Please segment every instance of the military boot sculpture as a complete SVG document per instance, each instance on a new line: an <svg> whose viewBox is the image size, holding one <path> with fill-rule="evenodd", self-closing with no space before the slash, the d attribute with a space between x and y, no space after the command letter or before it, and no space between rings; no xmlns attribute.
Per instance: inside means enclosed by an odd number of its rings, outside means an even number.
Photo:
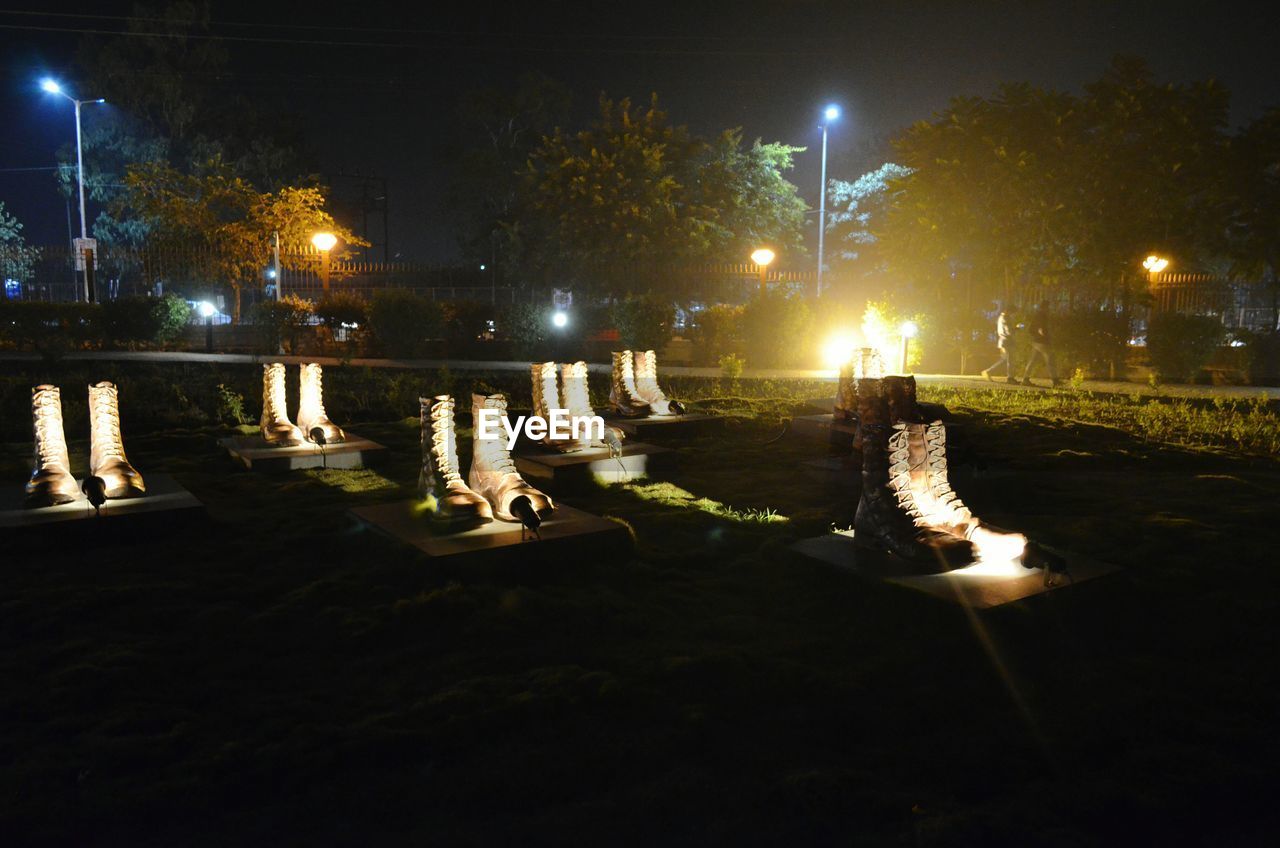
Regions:
<svg viewBox="0 0 1280 848"><path fill-rule="evenodd" d="M525 528L536 532L543 519L555 509L550 498L527 483L517 470L503 438L499 437L489 439L474 438L472 461L467 481L471 489L485 498L492 507L495 517L504 521L520 521ZM506 417L507 405L505 396L499 393L490 395L472 394L472 415L477 431L483 410L494 410L502 417Z"/></svg>
<svg viewBox="0 0 1280 848"><path fill-rule="evenodd" d="M909 490L911 500L925 526L972 542L979 559L986 561L1017 560L1028 568L1045 568L1047 583L1050 575L1065 572L1065 561L1028 540L1023 534L1007 531L978 520L954 491L949 480L945 425L939 419L928 420L929 409L917 404L914 377L891 377L883 381L892 429L888 441L893 482L896 488Z"/></svg>
<svg viewBox="0 0 1280 848"><path fill-rule="evenodd" d="M89 386L89 406L91 437L90 464L90 477L99 479L102 484L102 496L107 499L135 497L145 494L146 488L143 478L129 462L123 448L117 388L113 383L103 381Z"/></svg>
<svg viewBox="0 0 1280 848"><path fill-rule="evenodd" d="M263 406L260 421L261 435L268 445L279 447L298 446L305 440L303 432L289 420L286 387L286 372L284 363L270 363L263 366Z"/></svg>
<svg viewBox="0 0 1280 848"><path fill-rule="evenodd" d="M588 380L588 367L585 361L562 364L562 375L561 400L571 418L586 419L595 415L590 399ZM622 442L625 436L622 430L605 425L603 429L603 439L596 440L591 433L583 434L580 444L585 448L607 447L612 455L620 455Z"/></svg>
<svg viewBox="0 0 1280 848"><path fill-rule="evenodd" d="M418 486L419 494L423 498L432 517L450 529L460 529L493 521L493 511L488 501L470 488L462 478L456 449L455 402L449 394L420 399L422 463Z"/></svg>
<svg viewBox="0 0 1280 848"><path fill-rule="evenodd" d="M650 415L651 407L640 395L635 380L635 370L634 357L632 351L613 351L612 357L610 404L613 410L621 418L642 418Z"/></svg>
<svg viewBox="0 0 1280 848"><path fill-rule="evenodd" d="M554 411L568 409L563 402L562 392L559 383L559 368L555 362L532 363L530 367L531 373L533 408L533 415L550 422ZM584 446L579 439L569 438L553 438L550 426L541 441L544 445L565 453L580 451Z"/></svg>
<svg viewBox="0 0 1280 848"><path fill-rule="evenodd" d="M683 404L667 397L657 382L657 358L654 350L633 351L634 384L640 399L649 405L653 415L662 417L673 416L684 414L685 409Z"/></svg>
<svg viewBox="0 0 1280 848"><path fill-rule="evenodd" d="M34 466L32 474L25 487L24 506L30 508L43 507L72 502L78 499L80 490L70 471L69 453L64 433L59 387L51 385L41 385L32 388L32 407L34 438Z"/></svg>
<svg viewBox="0 0 1280 848"><path fill-rule="evenodd" d="M862 439L862 488L855 519L855 541L860 547L883 550L931 571L946 571L971 564L977 557L971 541L931 527L916 504L911 486L907 452L899 444L890 449L890 435L895 431L890 423L888 402L882 395L873 393L869 384L858 398L858 410Z"/></svg>
<svg viewBox="0 0 1280 848"><path fill-rule="evenodd" d="M345 441L344 431L330 420L324 407L322 366L314 363L300 365L299 402L297 418L298 428L307 440L322 445L329 445Z"/></svg>

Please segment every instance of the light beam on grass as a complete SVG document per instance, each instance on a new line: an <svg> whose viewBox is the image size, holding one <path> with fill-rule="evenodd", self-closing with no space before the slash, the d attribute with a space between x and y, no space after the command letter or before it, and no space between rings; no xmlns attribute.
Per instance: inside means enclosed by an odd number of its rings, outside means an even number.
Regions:
<svg viewBox="0 0 1280 848"><path fill-rule="evenodd" d="M770 509L761 510L753 509L738 509L712 499L698 496L678 486L665 482L644 484L626 484L622 486L642 500L663 504L692 511L701 511L715 517L742 523L756 523L763 524L788 522L788 518Z"/></svg>

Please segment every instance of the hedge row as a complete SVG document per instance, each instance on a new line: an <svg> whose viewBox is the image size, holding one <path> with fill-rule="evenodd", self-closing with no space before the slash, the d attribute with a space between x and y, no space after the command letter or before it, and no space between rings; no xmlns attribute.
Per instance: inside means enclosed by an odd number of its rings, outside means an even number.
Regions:
<svg viewBox="0 0 1280 848"><path fill-rule="evenodd" d="M179 337L190 318L190 307L183 299L171 295L162 298L126 297L99 304L51 303L0 300L0 341L20 349L35 350L53 359L69 349L90 346L112 349L163 346Z"/></svg>

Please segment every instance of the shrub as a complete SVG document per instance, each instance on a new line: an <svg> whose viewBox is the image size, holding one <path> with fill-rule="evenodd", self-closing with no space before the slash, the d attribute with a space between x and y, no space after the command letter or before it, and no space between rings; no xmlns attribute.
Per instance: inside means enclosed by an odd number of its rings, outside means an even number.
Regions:
<svg viewBox="0 0 1280 848"><path fill-rule="evenodd" d="M670 340L675 307L669 302L651 295L631 297L614 303L610 311L611 322L618 331L621 344L628 349L646 350L663 348Z"/></svg>
<svg viewBox="0 0 1280 848"><path fill-rule="evenodd" d="M788 367L804 364L810 353L809 337L812 325L812 316L807 303L802 297L774 290L756 295L744 308L742 319L742 338L747 357L755 367Z"/></svg>
<svg viewBox="0 0 1280 848"><path fill-rule="evenodd" d="M367 319L367 307L363 298L350 292L331 292L314 305L314 315L331 331L335 331L345 325L363 325Z"/></svg>
<svg viewBox="0 0 1280 848"><path fill-rule="evenodd" d="M745 360L740 356L730 353L720 357L718 363L722 377L729 380L737 380L741 375L745 367Z"/></svg>
<svg viewBox="0 0 1280 848"><path fill-rule="evenodd" d="M253 307L252 322L259 329L261 345L266 352L272 353L281 348L291 354L299 349L299 340L304 328L308 326L314 308L311 302L296 295L285 295L279 300L268 300L260 302Z"/></svg>
<svg viewBox="0 0 1280 848"><path fill-rule="evenodd" d="M102 303L100 337L105 347L135 347L139 345L162 345L180 336L190 319L191 309L184 299L173 295L158 298L135 296L124 297Z"/></svg>
<svg viewBox="0 0 1280 848"><path fill-rule="evenodd" d="M152 340L158 345L163 346L181 337L190 321L192 310L186 300L176 295L169 294L152 300L152 313L154 321L154 333Z"/></svg>
<svg viewBox="0 0 1280 848"><path fill-rule="evenodd" d="M550 325L550 308L531 304L517 303L505 307L499 315L496 325L498 335L512 343L513 354L520 357L532 356L538 348L548 337Z"/></svg>
<svg viewBox="0 0 1280 848"><path fill-rule="evenodd" d="M489 321L496 321L498 310L493 304L481 301L465 301L448 302L442 306L444 335L447 340L468 342L476 340L484 336L489 331Z"/></svg>
<svg viewBox="0 0 1280 848"><path fill-rule="evenodd" d="M744 307L725 304L717 304L695 312L692 332L695 361L703 365L717 363L723 356L740 351Z"/></svg>
<svg viewBox="0 0 1280 848"><path fill-rule="evenodd" d="M1122 373L1130 335L1128 315L1107 309L1102 310L1086 308L1061 315L1050 316L1050 336L1053 343L1056 370L1064 374L1072 374L1080 368L1094 378L1107 379L1116 371Z"/></svg>
<svg viewBox="0 0 1280 848"><path fill-rule="evenodd" d="M423 351L426 340L441 337L443 329L443 311L435 302L403 289L383 289L375 292L368 311L368 325L376 341L387 355L398 358L413 357Z"/></svg>
<svg viewBox="0 0 1280 848"><path fill-rule="evenodd" d="M49 361L57 361L67 352L97 339L100 334L102 307L96 304L23 302L0 301L0 334L16 347L33 350Z"/></svg>
<svg viewBox="0 0 1280 848"><path fill-rule="evenodd" d="M1157 313L1149 321L1147 339L1148 354L1155 372L1163 379L1190 381L1203 366L1209 362L1225 335L1225 330L1220 321L1210 316Z"/></svg>

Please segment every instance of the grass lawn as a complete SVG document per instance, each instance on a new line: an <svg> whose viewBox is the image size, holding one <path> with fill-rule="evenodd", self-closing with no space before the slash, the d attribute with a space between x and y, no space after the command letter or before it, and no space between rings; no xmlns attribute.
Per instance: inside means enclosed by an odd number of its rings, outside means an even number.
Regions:
<svg viewBox="0 0 1280 848"><path fill-rule="evenodd" d="M1280 463L1255 451L1175 445L1069 418L987 409L950 394L973 464L956 472L959 493L980 517L1125 568L1121 574L978 615L901 588L862 580L790 554L791 541L851 524L857 495L821 488L798 465L825 448L779 434L775 413L795 404L724 400L707 405L740 410L725 433L680 444L680 468L667 479L602 489L564 501L627 522L637 537L634 552L603 551L595 561L551 562L530 544L521 563L480 574L431 566L413 550L354 527L348 508L408 496L417 477L417 421L370 422L351 429L391 446L389 463L372 472L313 471L273 476L234 470L207 428L125 434L135 466L172 473L209 506L207 530L123 546L69 547L54 536L32 551L6 543L0 589L0 843L9 845L508 844L1176 845L1264 845L1280 822L1268 783L1280 754L1276 556ZM0 480L19 487L29 470L29 442L0 451Z"/></svg>

